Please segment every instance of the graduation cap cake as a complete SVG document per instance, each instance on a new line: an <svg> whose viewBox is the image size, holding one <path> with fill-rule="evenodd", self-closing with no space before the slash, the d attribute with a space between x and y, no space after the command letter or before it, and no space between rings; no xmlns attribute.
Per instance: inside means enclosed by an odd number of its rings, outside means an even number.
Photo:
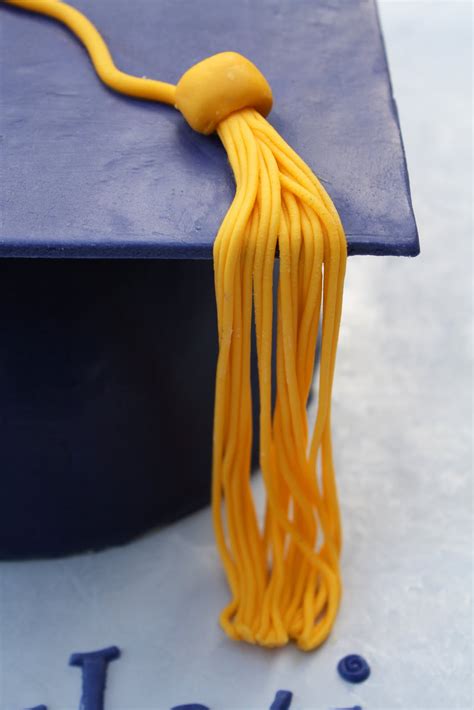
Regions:
<svg viewBox="0 0 474 710"><path fill-rule="evenodd" d="M402 142L375 5L370 1L218 3L77 0L74 5L99 28L118 68L133 77L131 85L111 71L99 40L74 11L55 1L1 3L4 42L2 228L0 239L2 472L5 493L0 504L0 558L53 556L120 543L208 503L212 491L217 540L234 598L220 620L231 637L278 646L286 634L307 649L325 638L324 613L333 619L340 595L336 563L341 545L330 441L330 401L346 254L415 256L419 249ZM316 438L308 436L305 408L311 384L320 311L322 336ZM263 529L256 520L247 482L251 458L262 466L269 502ZM12 4L56 16L85 43L108 89L97 79L77 38L51 19L12 8ZM311 626L323 625L312 637L296 606L307 585L314 589ZM252 626L256 607L264 605L269 621ZM250 347L252 295L255 301L255 343ZM170 82L153 95L155 80ZM280 600L286 610L279 629ZM279 256L280 275L272 266Z"/></svg>

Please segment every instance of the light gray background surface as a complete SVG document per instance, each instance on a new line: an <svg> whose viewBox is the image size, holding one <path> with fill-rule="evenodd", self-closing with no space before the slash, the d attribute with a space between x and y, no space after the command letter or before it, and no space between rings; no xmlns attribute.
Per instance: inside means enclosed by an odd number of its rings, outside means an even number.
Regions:
<svg viewBox="0 0 474 710"><path fill-rule="evenodd" d="M216 710L267 710L278 688L294 691L292 710L322 710L360 705L366 710L456 710L472 708L472 629L472 498L471 239L471 105L470 101L471 3L462 1L381 1L381 15L404 136L423 253L416 260L355 257L349 263L334 401L335 452L345 531L343 566L346 593L332 638L318 651L307 656L290 647L271 652L229 642L215 623L218 610L227 602L227 591L214 548L209 509L121 549L57 561L0 564L0 710L15 710L43 703L51 710L72 710L79 707L80 671L66 666L70 652L118 644L124 656L110 666L106 710L165 710L178 703L201 702ZM339 679L335 670L338 659L348 652L361 652L372 664L372 677L362 686L349 686Z"/></svg>

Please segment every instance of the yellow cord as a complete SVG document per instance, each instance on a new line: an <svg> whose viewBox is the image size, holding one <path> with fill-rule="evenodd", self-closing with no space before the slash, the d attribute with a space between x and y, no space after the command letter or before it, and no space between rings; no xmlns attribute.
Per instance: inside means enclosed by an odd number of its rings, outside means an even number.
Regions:
<svg viewBox="0 0 474 710"><path fill-rule="evenodd" d="M217 132L227 152L236 182L236 195L216 237L214 248L215 286L218 316L219 354L217 367L213 447L212 513L218 547L233 598L220 615L221 625L231 638L271 647L284 645L292 638L302 650L314 649L326 639L334 623L342 594L339 567L341 532L331 441L331 397L340 320L347 248L343 229L334 204L310 169L254 107L245 107L218 118ZM99 77L110 87L128 95L176 104L176 86L129 76L117 70L106 46L96 29L80 12L56 0L7 0L10 4L54 17L68 26L84 42ZM260 398L260 461L267 497L264 525L259 522L250 485L252 437L252 401L250 378L252 310L255 317ZM311 434L307 417L307 403L312 381L319 324L321 314L321 352L316 423ZM276 369L276 402L272 408L273 285L276 249L280 253ZM265 95L263 105L271 107L271 96ZM211 122L199 120L207 133Z"/></svg>
<svg viewBox="0 0 474 710"><path fill-rule="evenodd" d="M174 105L176 88L174 85L158 81L136 77L122 72L116 68L106 44L94 25L80 12L71 6L57 0L3 0L8 4L53 18L64 24L74 33L87 49L94 67L101 80L112 89L120 93L143 99L147 99Z"/></svg>

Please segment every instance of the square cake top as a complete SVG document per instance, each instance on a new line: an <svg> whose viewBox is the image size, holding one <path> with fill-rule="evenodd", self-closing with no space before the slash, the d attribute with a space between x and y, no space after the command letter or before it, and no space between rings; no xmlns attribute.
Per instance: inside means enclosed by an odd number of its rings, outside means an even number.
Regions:
<svg viewBox="0 0 474 710"><path fill-rule="evenodd" d="M1 5L3 50L1 130L4 137L2 167L0 257L114 258L211 258L214 237L234 195L234 183L224 150L217 136L206 137L193 132L175 109L162 105L128 98L108 90L97 77L83 47L71 33L55 21ZM416 255L420 249L410 196L405 157L374 0L241 0L237 3L208 0L133 0L74 0L73 4L93 21L107 42L117 67L132 74L174 83L194 63L216 52L234 50L250 58L266 76L274 92L274 108L268 119L317 174L335 202L346 231L349 254Z"/></svg>

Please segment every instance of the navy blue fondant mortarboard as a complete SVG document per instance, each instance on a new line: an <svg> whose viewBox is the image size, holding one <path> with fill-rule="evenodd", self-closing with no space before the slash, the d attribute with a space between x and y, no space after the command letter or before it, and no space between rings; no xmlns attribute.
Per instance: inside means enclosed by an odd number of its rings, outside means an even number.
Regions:
<svg viewBox="0 0 474 710"><path fill-rule="evenodd" d="M210 483L213 393L217 345L211 256L213 240L234 193L233 179L220 141L193 132L179 114L166 106L134 100L109 91L97 78L80 43L59 24L0 5L3 41L2 128L3 136L0 251L0 365L1 467L4 484L0 505L0 558L57 555L123 542L157 524L171 520L208 502ZM364 0L237 3L104 0L75 0L74 5L92 20L106 37L117 65L130 73L175 82L187 67L216 52L233 49L251 58L269 79L276 100L270 121L318 174L335 203L345 226L349 254L416 255L419 249L402 141L375 4Z"/></svg>

